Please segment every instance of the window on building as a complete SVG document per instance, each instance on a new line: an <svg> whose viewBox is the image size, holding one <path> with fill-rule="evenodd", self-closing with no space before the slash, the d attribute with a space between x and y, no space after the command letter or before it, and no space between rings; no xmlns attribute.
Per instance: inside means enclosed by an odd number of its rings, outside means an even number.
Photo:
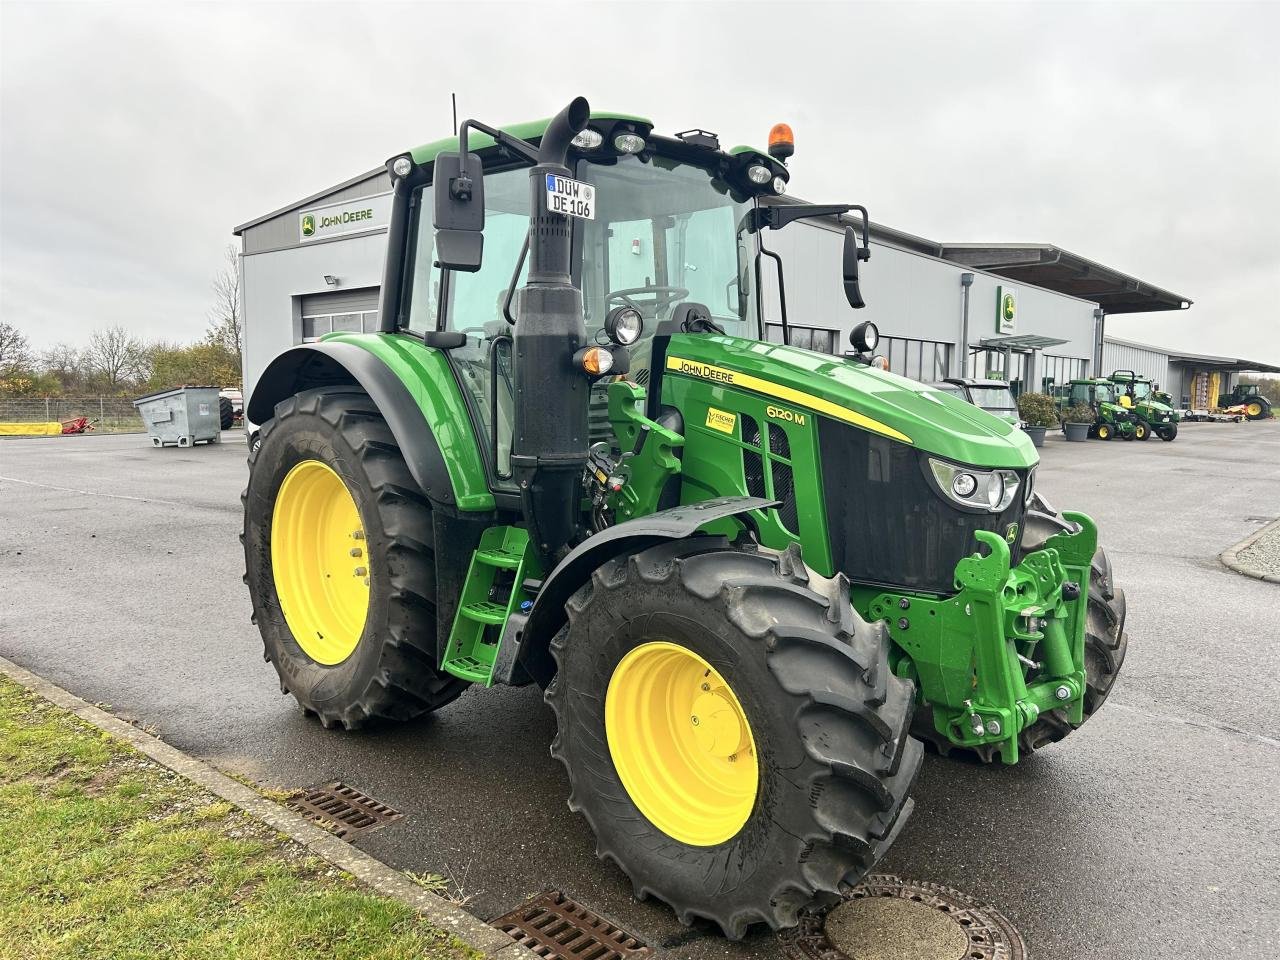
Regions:
<svg viewBox="0 0 1280 960"><path fill-rule="evenodd" d="M833 355L837 354L840 341L840 331L827 328L820 328L789 324L790 345L796 347ZM767 323L767 337L770 342L781 343L783 339L781 323Z"/></svg>
<svg viewBox="0 0 1280 960"><path fill-rule="evenodd" d="M886 357L891 372L924 382L938 381L950 375L950 360L952 347L950 343L902 338L882 337L876 352Z"/></svg>
<svg viewBox="0 0 1280 960"><path fill-rule="evenodd" d="M377 311L356 312L335 314L330 313L305 315L302 318L302 342L312 342L331 332L377 332Z"/></svg>
<svg viewBox="0 0 1280 960"><path fill-rule="evenodd" d="M1056 385L1068 384L1072 379L1080 379L1086 376L1087 365L1088 361L1082 359L1044 354L1039 365L1041 371L1042 387L1047 390L1051 384Z"/></svg>

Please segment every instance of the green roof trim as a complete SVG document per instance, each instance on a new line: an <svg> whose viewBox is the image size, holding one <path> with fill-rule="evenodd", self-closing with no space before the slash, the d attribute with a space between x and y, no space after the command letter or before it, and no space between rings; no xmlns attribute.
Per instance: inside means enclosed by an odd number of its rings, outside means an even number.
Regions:
<svg viewBox="0 0 1280 960"><path fill-rule="evenodd" d="M454 135L413 149L408 152L416 164L432 163L440 153L459 150L458 136ZM504 132L524 140L533 140L542 137L552 117L500 127ZM653 122L647 118L621 113L592 111L589 121L629 121L652 128ZM476 130L468 136L469 151L474 152L495 146L494 138Z"/></svg>

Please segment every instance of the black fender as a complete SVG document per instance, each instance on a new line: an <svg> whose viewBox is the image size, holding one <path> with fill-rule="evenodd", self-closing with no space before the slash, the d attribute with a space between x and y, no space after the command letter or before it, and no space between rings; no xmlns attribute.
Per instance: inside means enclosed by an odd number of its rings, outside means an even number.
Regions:
<svg viewBox="0 0 1280 960"><path fill-rule="evenodd" d="M421 489L434 504L453 507L457 501L443 454L419 407L400 378L375 355L352 344L317 342L294 347L273 359L258 381L246 406L246 419L261 425L273 417L276 404L303 390L331 385L358 385L368 394L383 415L412 474Z"/></svg>
<svg viewBox="0 0 1280 960"><path fill-rule="evenodd" d="M565 604L602 564L620 555L635 553L662 542L688 538L709 522L775 506L779 501L747 496L717 498L663 510L610 527L595 534L575 547L544 580L529 612L512 614L505 629L495 665L494 682L519 684L532 679L545 689L555 675L555 663L549 651L550 641L567 621Z"/></svg>

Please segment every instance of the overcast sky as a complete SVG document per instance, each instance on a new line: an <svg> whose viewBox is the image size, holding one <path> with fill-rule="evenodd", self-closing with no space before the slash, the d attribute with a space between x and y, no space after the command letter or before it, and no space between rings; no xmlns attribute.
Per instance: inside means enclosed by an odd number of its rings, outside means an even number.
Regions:
<svg viewBox="0 0 1280 960"><path fill-rule="evenodd" d="M1280 4L896 4L714 3L446 4L4 3L0 7L0 319L19 325L38 347L83 339L95 327L121 321L146 338L195 339L206 328L212 278L234 226L382 163L391 154L449 133L449 92L458 91L461 113L501 124L548 115L579 93L601 108L646 115L666 134L698 125L718 132L726 144L764 142L770 124L785 119L797 133L792 189L809 200L863 202L878 221L937 241L1051 242L1196 301L1188 312L1109 317L1108 333L1174 347L1280 363L1280 53Z"/></svg>

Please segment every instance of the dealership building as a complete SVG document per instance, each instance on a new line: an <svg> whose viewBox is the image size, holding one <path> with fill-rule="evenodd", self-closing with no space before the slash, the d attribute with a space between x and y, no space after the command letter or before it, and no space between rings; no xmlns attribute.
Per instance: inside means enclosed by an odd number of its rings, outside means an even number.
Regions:
<svg viewBox="0 0 1280 960"><path fill-rule="evenodd" d="M831 218L799 221L782 231L767 231L766 242L786 263L786 303L792 344L829 353L843 353L851 326L872 319L882 332L880 351L896 373L929 382L952 376L1000 377L1022 391L1126 367L1149 375L1177 396L1208 397L1207 371L1216 371L1218 389L1225 393L1234 371L1276 367L1219 357L1195 357L1106 336L1105 318L1117 314L1187 309L1191 300L1051 244L949 244L932 241L880 224L870 226L871 259L861 266L862 287L867 306L856 312L847 308L840 283L843 222ZM375 331L392 188L386 169L380 167L235 227L242 244L241 271L245 326L244 381L248 391L272 357L290 347L335 331ZM764 270L764 301L769 340L782 339L774 271ZM637 249L644 239L620 237L623 249ZM803 277L794 267L804 261Z"/></svg>

